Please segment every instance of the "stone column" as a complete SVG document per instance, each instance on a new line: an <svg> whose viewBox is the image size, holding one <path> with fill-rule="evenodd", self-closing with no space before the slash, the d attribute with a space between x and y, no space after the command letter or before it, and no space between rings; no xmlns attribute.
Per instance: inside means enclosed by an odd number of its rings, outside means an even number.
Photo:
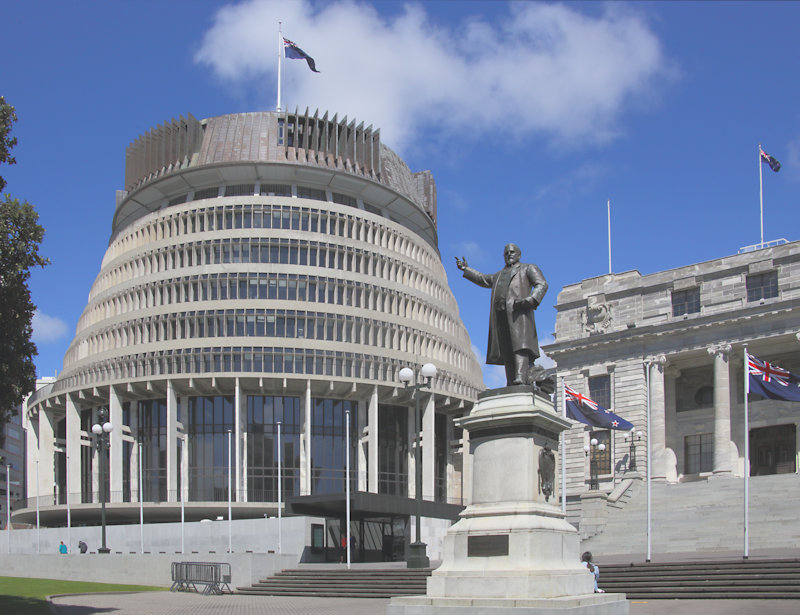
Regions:
<svg viewBox="0 0 800 615"><path fill-rule="evenodd" d="M173 381L168 379L167 384L166 403L167 437L166 473L167 481L167 501L172 502L177 501L177 474L178 470L177 431L177 420L178 408L177 397Z"/></svg>
<svg viewBox="0 0 800 615"><path fill-rule="evenodd" d="M649 357L645 361L649 373L650 419L651 423L648 427L650 434L651 456L652 462L651 479L658 482L666 482L665 450L666 446L665 411L665 400L664 371L666 363L666 358L663 354Z"/></svg>
<svg viewBox="0 0 800 615"><path fill-rule="evenodd" d="M677 380L680 375L680 369L671 365L665 369L665 420L666 442L666 451L669 457L666 461L666 481L673 483L678 481L677 459L677 455L676 451L683 451L683 444L678 429L677 418L676 395Z"/></svg>
<svg viewBox="0 0 800 615"><path fill-rule="evenodd" d="M730 475L732 470L730 450L731 446L731 416L729 363L731 347L729 344L719 344L709 347L707 352L714 357L714 439L713 472L715 476Z"/></svg>
<svg viewBox="0 0 800 615"><path fill-rule="evenodd" d="M435 450L435 402L433 393L430 393L421 405L421 414L422 442L423 446L422 451L422 495L423 499L434 501L436 491L435 486L436 474L435 461L436 457Z"/></svg>
<svg viewBox="0 0 800 615"><path fill-rule="evenodd" d="M113 429L109 436L109 479L110 501L113 502L115 493L122 494L122 477L123 473L122 468L122 433L123 429L122 410L122 402L118 393L115 387L111 386L109 392L109 421L113 424Z"/></svg>
<svg viewBox="0 0 800 615"><path fill-rule="evenodd" d="M368 482L368 491L372 493L378 493L379 477L379 463L378 448L379 426L379 416L378 387L374 386L370 396L369 402L367 422L368 436L368 456L369 460L367 465L369 473Z"/></svg>

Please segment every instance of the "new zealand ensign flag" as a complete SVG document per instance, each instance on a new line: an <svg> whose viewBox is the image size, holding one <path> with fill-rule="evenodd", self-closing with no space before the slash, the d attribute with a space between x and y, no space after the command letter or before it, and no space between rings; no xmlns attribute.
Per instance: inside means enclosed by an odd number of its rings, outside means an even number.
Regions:
<svg viewBox="0 0 800 615"><path fill-rule="evenodd" d="M781 168L781 163L775 158L769 154L767 154L759 145L760 154L760 158L762 163L767 163L774 172L778 172Z"/></svg>
<svg viewBox="0 0 800 615"><path fill-rule="evenodd" d="M310 69L314 72L320 73L315 66L315 61L305 52L294 43L284 37L284 43L285 57L293 59L305 59Z"/></svg>
<svg viewBox="0 0 800 615"><path fill-rule="evenodd" d="M774 400L795 401L800 401L800 377L778 366L756 358L748 353L749 391Z"/></svg>
<svg viewBox="0 0 800 615"><path fill-rule="evenodd" d="M591 426L609 429L625 430L629 430L633 429L633 424L620 417L609 410L604 408L589 398L578 393L570 387L565 384L566 408L568 417Z"/></svg>

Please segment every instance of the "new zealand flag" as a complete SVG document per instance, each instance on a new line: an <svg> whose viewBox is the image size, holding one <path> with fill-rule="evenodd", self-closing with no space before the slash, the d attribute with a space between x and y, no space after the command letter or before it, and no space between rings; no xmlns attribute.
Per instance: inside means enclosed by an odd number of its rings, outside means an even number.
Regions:
<svg viewBox="0 0 800 615"><path fill-rule="evenodd" d="M778 172L781 167L781 163L777 159L770 155L765 152L759 145L760 154L760 158L762 163L767 163L774 172Z"/></svg>
<svg viewBox="0 0 800 615"><path fill-rule="evenodd" d="M756 358L748 353L749 391L770 399L788 401L800 401L800 377L778 366Z"/></svg>
<svg viewBox="0 0 800 615"><path fill-rule="evenodd" d="M284 37L284 43L285 57L293 59L305 59L310 69L314 72L319 73L315 66L315 60L311 57L294 43Z"/></svg>
<svg viewBox="0 0 800 615"><path fill-rule="evenodd" d="M591 426L609 429L626 430L630 430L634 428L633 424L604 408L589 398L578 393L570 387L565 385L566 406L567 416L573 420L578 421Z"/></svg>

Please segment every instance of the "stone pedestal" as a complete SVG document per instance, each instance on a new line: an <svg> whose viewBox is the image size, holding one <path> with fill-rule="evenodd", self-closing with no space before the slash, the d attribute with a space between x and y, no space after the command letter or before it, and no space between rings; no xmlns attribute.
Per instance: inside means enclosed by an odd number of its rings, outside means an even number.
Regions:
<svg viewBox="0 0 800 615"><path fill-rule="evenodd" d="M628 604L623 594L593 593L593 577L580 562L577 530L567 522L558 505L559 471L551 462L558 459L559 434L571 424L553 412L551 400L533 394L530 388L521 386L492 390L482 395L470 414L458 423L469 432L474 468L472 502L461 514L461 519L449 529L444 545L443 564L429 577L426 596L393 599L387 609L387 615L414 615L490 613L495 615L510 614L628 614Z"/></svg>

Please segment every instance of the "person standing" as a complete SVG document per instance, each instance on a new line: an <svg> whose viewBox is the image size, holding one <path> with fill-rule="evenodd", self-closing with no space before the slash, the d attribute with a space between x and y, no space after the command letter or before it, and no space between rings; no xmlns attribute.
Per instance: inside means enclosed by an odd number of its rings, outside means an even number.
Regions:
<svg viewBox="0 0 800 615"><path fill-rule="evenodd" d="M65 542L61 541L59 547L59 553L62 554L67 554L67 546L63 543Z"/></svg>
<svg viewBox="0 0 800 615"><path fill-rule="evenodd" d="M548 287L546 280L539 267L534 264L520 263L521 251L517 245L510 243L504 249L505 268L494 274L484 274L468 266L466 259L456 257L456 263L466 279L478 285L492 290L486 364L505 365L507 386L529 384L528 371L540 353L533 311L540 305Z"/></svg>

